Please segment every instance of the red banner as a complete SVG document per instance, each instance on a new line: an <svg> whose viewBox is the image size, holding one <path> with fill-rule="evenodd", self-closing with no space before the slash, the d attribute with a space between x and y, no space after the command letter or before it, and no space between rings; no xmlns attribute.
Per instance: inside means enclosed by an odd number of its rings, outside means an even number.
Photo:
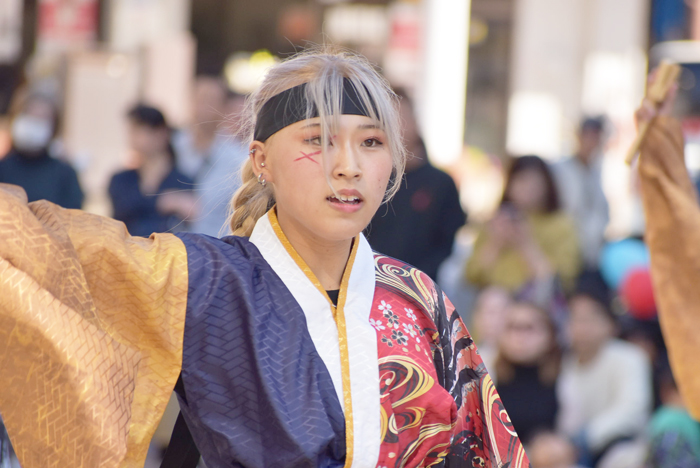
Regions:
<svg viewBox="0 0 700 468"><path fill-rule="evenodd" d="M94 41L97 35L98 21L98 0L40 0L38 4L38 41L40 48L59 49L78 47Z"/></svg>

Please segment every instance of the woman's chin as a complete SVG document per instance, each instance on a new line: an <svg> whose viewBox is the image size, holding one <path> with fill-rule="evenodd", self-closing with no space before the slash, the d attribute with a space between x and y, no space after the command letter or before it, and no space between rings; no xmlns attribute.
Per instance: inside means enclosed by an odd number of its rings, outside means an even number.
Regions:
<svg viewBox="0 0 700 468"><path fill-rule="evenodd" d="M343 241L352 239L359 235L362 232L369 222L365 222L356 220L342 219L338 220L329 221L323 226L316 230L316 234L321 238L330 241Z"/></svg>

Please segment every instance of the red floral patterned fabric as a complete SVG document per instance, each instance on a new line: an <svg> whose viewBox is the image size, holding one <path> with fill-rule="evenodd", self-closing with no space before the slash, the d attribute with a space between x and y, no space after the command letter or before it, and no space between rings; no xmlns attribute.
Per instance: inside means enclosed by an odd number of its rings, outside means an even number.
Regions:
<svg viewBox="0 0 700 468"><path fill-rule="evenodd" d="M529 467L529 462L467 329L452 305L439 288L427 275L401 261L375 254L377 284L370 320L377 332L380 380L382 440L378 468L443 466L448 467Z"/></svg>

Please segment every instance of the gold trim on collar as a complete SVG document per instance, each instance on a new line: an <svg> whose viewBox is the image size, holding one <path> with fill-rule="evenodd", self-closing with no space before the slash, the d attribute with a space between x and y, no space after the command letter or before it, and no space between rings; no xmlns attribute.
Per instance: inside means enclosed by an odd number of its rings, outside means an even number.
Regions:
<svg viewBox="0 0 700 468"><path fill-rule="evenodd" d="M341 282L337 307L333 305L325 290L315 275L291 244L282 230L277 219L276 207L268 211L268 218L275 233L287 252L316 288L322 293L329 303L338 331L338 339L340 356L346 428L346 455L345 468L351 467L353 459L354 443L354 422L352 408L348 339L344 309L350 277L358 249L359 243L359 237L354 238L349 258L345 268Z"/></svg>

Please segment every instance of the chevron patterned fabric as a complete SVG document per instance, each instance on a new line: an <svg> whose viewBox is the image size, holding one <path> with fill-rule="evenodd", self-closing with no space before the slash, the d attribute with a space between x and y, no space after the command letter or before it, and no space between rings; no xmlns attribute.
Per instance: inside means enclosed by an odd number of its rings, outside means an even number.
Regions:
<svg viewBox="0 0 700 468"><path fill-rule="evenodd" d="M27 204L25 194L15 187L0 184L0 360L0 372L6 381L0 394L0 411L23 467L120 467L143 466L150 440L171 393L180 369L187 290L186 251L181 241L170 235L156 235L150 239L130 238L122 223L74 210L65 210L45 201Z"/></svg>
<svg viewBox="0 0 700 468"><path fill-rule="evenodd" d="M342 291L347 319L353 418L344 414L345 381L338 386L328 365L340 369L342 356L325 353L340 341L334 322L319 334L320 313L332 314L323 292L311 284L310 291L320 297L320 309L310 308L295 282L285 283L293 275L263 255L277 252L259 238L260 245L239 237L213 238L197 234L153 235L148 239L130 237L122 223L42 202L27 204L23 193L14 187L0 185L0 370L7 383L0 390L0 410L24 468L53 467L115 468L143 466L148 445L180 372L183 380L178 389L182 412L202 457L209 467L356 467L495 466L526 467L529 463L469 335L450 302L425 274L397 260L373 253L360 237L359 256ZM345 424L355 418L355 435ZM299 283L310 281L300 269ZM324 339L336 332L330 346Z"/></svg>
<svg viewBox="0 0 700 468"><path fill-rule="evenodd" d="M180 398L182 411L207 466L286 467L342 467L345 459L345 419L330 376L311 340L303 311L277 275L264 260L254 245L244 238L230 237L220 240L200 235L180 234L188 250L190 283L182 374L186 399Z"/></svg>

